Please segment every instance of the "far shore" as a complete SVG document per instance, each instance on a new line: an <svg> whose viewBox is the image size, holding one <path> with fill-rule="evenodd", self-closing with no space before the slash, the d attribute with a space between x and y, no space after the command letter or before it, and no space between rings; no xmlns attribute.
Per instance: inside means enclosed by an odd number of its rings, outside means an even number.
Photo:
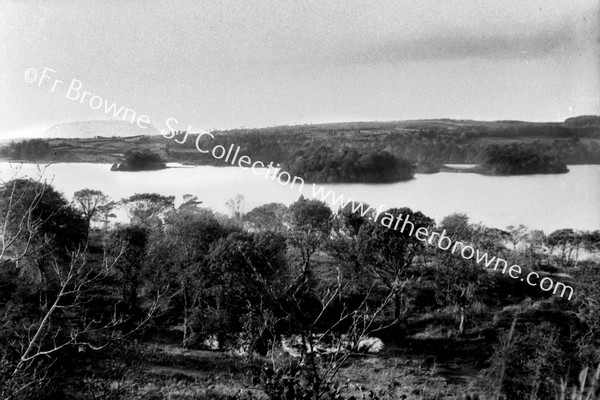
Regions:
<svg viewBox="0 0 600 400"><path fill-rule="evenodd" d="M535 172L523 174L498 174L490 173L481 169L479 165L471 164L454 164L446 164L440 167L438 171L432 172L416 172L415 175L427 175L436 174L441 172L452 173L467 173L484 175L489 176L513 176L536 175L543 175L562 174L570 172L561 172L543 173ZM100 162L80 160L62 160L58 161L52 160L42 160L38 161L24 160L15 160L4 158L0 158L0 162L5 162L13 164L38 164L42 165L61 164L105 164L109 168L116 162ZM209 166L218 168L237 167L228 163L216 164L218 163L193 163L188 161L184 162L179 162L173 161L167 162L165 168L156 169L129 171L114 171L117 172L137 172L158 171L163 169L178 168L189 168L203 166ZM599 165L597 164L572 164L567 166L582 165Z"/></svg>

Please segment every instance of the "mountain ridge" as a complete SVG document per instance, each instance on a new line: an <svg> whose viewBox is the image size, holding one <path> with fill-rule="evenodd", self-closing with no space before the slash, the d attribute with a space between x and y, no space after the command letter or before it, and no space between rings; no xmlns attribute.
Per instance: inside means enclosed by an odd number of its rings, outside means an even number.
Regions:
<svg viewBox="0 0 600 400"><path fill-rule="evenodd" d="M117 120L92 120L88 121L79 121L56 124L45 131L40 138L45 139L55 139L59 138L68 139L81 139L101 137L120 137L143 136L150 136L159 134L159 131L151 124L146 128L141 128L137 125L127 121Z"/></svg>

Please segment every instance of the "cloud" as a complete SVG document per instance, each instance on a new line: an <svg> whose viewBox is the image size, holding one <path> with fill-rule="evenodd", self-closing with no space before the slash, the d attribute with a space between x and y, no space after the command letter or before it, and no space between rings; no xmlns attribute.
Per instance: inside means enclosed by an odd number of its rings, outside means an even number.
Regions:
<svg viewBox="0 0 600 400"><path fill-rule="evenodd" d="M477 57L487 59L509 59L525 57L530 58L542 57L558 52L562 52L580 49L584 45L576 40L570 31L564 28L558 28L545 31L518 35L514 34L483 34L448 32L436 34L415 39L396 38L384 40L378 43L369 43L343 48L331 55L336 62L368 64L385 62L394 63L405 61L428 61L461 59Z"/></svg>

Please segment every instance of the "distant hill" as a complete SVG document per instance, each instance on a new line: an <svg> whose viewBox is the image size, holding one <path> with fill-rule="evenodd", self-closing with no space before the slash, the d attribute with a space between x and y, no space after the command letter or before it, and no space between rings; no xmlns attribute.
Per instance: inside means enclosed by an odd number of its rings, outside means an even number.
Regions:
<svg viewBox="0 0 600 400"><path fill-rule="evenodd" d="M44 132L40 137L52 139L59 138L71 139L80 138L111 137L121 137L142 136L155 135L159 134L158 130L151 123L145 130L138 126L127 121L120 120L114 121L105 120L107 121L85 121L65 123L55 125Z"/></svg>
<svg viewBox="0 0 600 400"><path fill-rule="evenodd" d="M297 160L297 152L318 154L321 148L339 149L343 147L355 149L360 152L385 151L397 158L407 160L417 165L417 170L422 173L438 172L444 164L480 164L486 161L490 150L498 151L507 146L518 145L509 151L518 151L519 159L510 157L494 163L487 173L514 174L567 172L563 164L600 164L600 116L580 116L561 122L483 121L442 119L376 122L350 122L217 131L211 132L214 136L207 145L213 146L220 145L226 147L233 143L241 147L243 153L257 160L270 160L283 165L293 165L297 162L302 163L302 158ZM199 164L222 165L222 161L216 159L207 153L202 154L197 151L195 134L188 137L181 133L174 138L165 142L166 161ZM339 166L330 166L339 171L328 175L333 176L345 168ZM306 165L299 169L305 171Z"/></svg>
<svg viewBox="0 0 600 400"><path fill-rule="evenodd" d="M263 134L278 133L327 134L345 132L357 132L390 133L411 131L416 132L430 132L436 134L459 134L464 133L476 137L494 136L511 138L527 136L554 137L567 137L572 136L594 138L600 139L600 116L592 115L585 115L566 119L564 122L535 122L512 120L484 121L450 119L446 118L396 121L371 121L337 122L317 124L311 124L245 129L236 129L216 131L223 134L234 133L256 133Z"/></svg>
<svg viewBox="0 0 600 400"><path fill-rule="evenodd" d="M566 119L565 122L566 125L577 126L583 127L600 129L600 116L588 115L580 116Z"/></svg>
<svg viewBox="0 0 600 400"><path fill-rule="evenodd" d="M509 150L526 156L505 158L487 173L513 174L566 172L562 165L600 164L600 116L580 116L561 122L484 121L440 119L390 122L355 122L212 131L214 138L206 139L206 150L220 145L226 148L233 144L240 147L240 153L252 159L289 165L297 165L299 152L319 154L321 148L332 149L328 157L335 158L337 150L353 149L362 154L382 151L416 165L420 173L436 173L446 164L480 164L486 161L491 151L500 151L508 146L517 146ZM166 162L175 162L187 164L224 166L229 165L207 153L200 153L196 147L198 133L187 134L179 131L171 140L159 134L155 128L142 129L123 121L89 121L54 126L42 140L0 144L0 158L14 160L76 162L119 163L128 151L147 151L157 154ZM332 165L328 167L327 180L349 171L348 167ZM551 160L557 160L561 167L557 169Z"/></svg>

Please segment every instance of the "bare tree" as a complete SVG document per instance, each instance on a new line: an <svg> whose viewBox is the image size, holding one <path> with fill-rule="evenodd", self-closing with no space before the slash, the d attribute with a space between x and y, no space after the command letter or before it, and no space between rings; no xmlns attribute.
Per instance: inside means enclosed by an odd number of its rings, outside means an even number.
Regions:
<svg viewBox="0 0 600 400"><path fill-rule="evenodd" d="M32 181L13 179L0 186L0 228L2 231L0 237L0 266L10 262L18 264L20 260L30 253L32 249L32 244L40 226L44 222L34 218L33 212L39 205L48 187L45 185L35 185L42 180ZM31 191L22 190L25 186L31 188Z"/></svg>
<svg viewBox="0 0 600 400"><path fill-rule="evenodd" d="M68 346L75 346L79 351L94 350L101 350L111 343L129 336L142 328L158 311L162 293L158 293L147 307L144 317L133 325L129 324L126 332L122 329L125 319L114 307L108 309L104 315L87 315L85 307L96 295L97 287L101 281L114 273L114 269L119 257L114 258L110 262L105 258L100 268L94 268L88 265L86 253L78 250L72 253L69 264L65 268L56 261L52 269L59 282L59 289L47 310L35 320L28 323L23 321L24 331L15 333L15 343L19 355L16 360L10 377L0 390L3 398L11 398L12 394L20 392L26 387L18 387L24 374L39 378L42 373L38 359L52 360L53 356ZM124 246L120 253L125 251Z"/></svg>
<svg viewBox="0 0 600 400"><path fill-rule="evenodd" d="M263 388L271 398L279 398L289 391L292 385L297 398L325 399L341 393L343 385L336 384L336 378L351 356L366 349L365 340L377 332L395 325L399 319L390 318L385 314L392 308L397 292L400 288L386 289L381 285L373 285L363 297L358 305L349 305L345 298L349 283L345 282L341 269L318 290L315 299L319 306L308 311L301 306L301 299L306 293L305 281L303 274L299 272L284 285L270 284L263 278L248 258L248 262L255 271L256 279L263 282L264 293L272 298L279 307L278 318L273 318L271 314L265 313L270 319L265 318L263 328L277 333L276 324L284 320L292 329L290 339L297 338L296 345L299 358L295 364L285 364L275 358L275 352L271 352L270 366L263 368L260 380Z"/></svg>
<svg viewBox="0 0 600 400"><path fill-rule="evenodd" d="M243 205L244 201L244 196L239 193L236 197L231 199L226 202L226 206L234 219L240 221L243 219L244 213L244 209Z"/></svg>
<svg viewBox="0 0 600 400"><path fill-rule="evenodd" d="M46 259L42 274L45 282L41 290L45 295L44 306L26 312L10 302L0 302L0 326L2 342L0 349L0 399L30 399L50 381L49 368L59 355L70 347L82 351L103 349L112 342L129 337L146 325L158 309L162 293L157 293L145 307L145 314L124 329L125 318L111 306L96 311L87 306L101 296L99 288L105 280L113 275L116 264L125 248L123 247L114 258L88 263L87 248L81 247L70 250L65 247L51 250L62 242L55 237L62 231L53 234L47 225L58 224L62 230L61 213L66 212L59 201L56 209L48 208L45 202L53 190L50 185L41 182L41 178L37 181L26 179L14 179L0 186L0 266L15 285L23 284L23 267L18 264L29 257L39 262L39 256ZM38 289L24 285L34 295Z"/></svg>

